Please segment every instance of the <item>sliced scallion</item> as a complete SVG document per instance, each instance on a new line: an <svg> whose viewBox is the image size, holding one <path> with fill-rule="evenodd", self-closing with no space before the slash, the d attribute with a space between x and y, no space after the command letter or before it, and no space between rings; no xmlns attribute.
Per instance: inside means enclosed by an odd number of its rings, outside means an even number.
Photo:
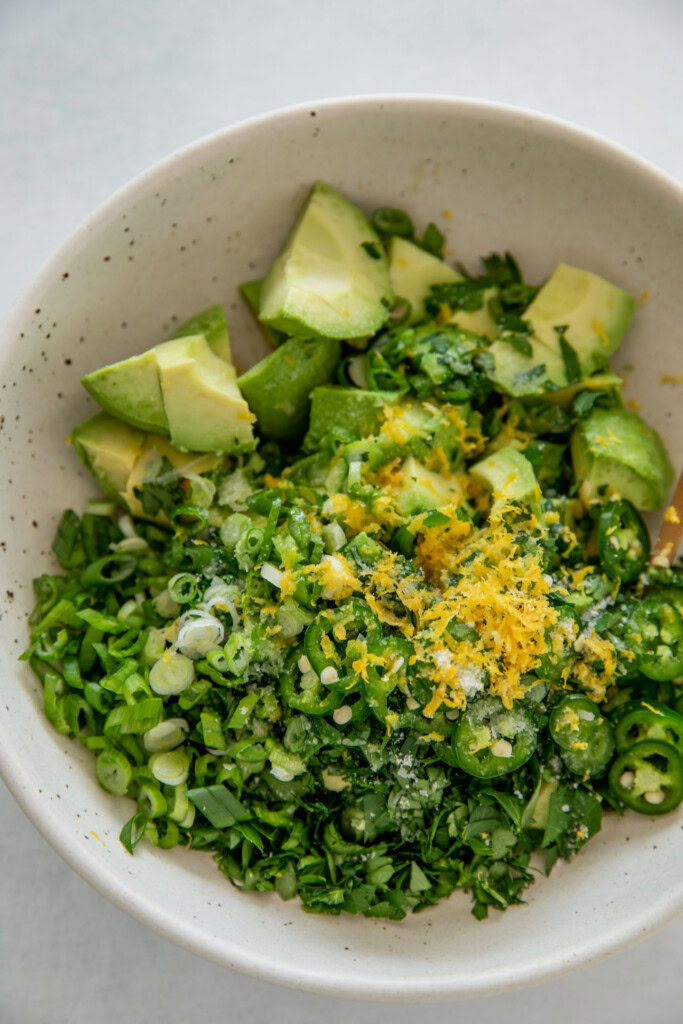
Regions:
<svg viewBox="0 0 683 1024"><path fill-rule="evenodd" d="M155 778L164 785L175 786L182 785L188 778L191 762L191 754L184 748L178 748L174 750L155 753L149 758L149 769Z"/></svg>
<svg viewBox="0 0 683 1024"><path fill-rule="evenodd" d="M190 687L194 679L195 674L193 661L185 655L173 652L167 652L153 665L150 671L149 682L151 687L154 692L163 696L181 693Z"/></svg>

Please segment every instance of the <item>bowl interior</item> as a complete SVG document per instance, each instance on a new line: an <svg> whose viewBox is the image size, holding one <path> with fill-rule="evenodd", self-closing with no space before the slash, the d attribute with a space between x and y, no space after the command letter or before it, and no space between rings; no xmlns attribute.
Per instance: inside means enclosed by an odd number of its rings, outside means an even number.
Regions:
<svg viewBox="0 0 683 1024"><path fill-rule="evenodd" d="M475 266L479 255L510 249L531 281L544 278L560 259L589 268L644 298L635 323L615 363L627 377L626 393L663 434L679 470L683 412L676 385L661 378L681 371L678 333L683 317L678 261L683 230L683 203L676 187L629 156L568 127L510 109L446 99L367 99L294 109L226 130L172 157L122 191L85 223L36 279L1 332L0 454L7 484L0 493L1 645L0 759L7 782L37 826L75 868L121 906L193 951L272 980L344 995L424 998L481 993L542 978L612 951L669 916L683 901L678 849L681 819L613 818L572 864L560 866L530 889L528 904L478 924L469 914L469 897L461 895L401 923L303 914L296 903L234 890L205 853L159 851L143 844L131 858L116 839L131 804L103 793L94 780L90 754L54 732L41 714L39 687L17 657L25 645L25 617L32 604L31 579L52 564L49 544L63 507L79 508L95 488L64 443L69 429L95 409L78 382L83 373L162 341L189 313L215 302L225 303L237 361L243 369L267 351L237 293L236 285L265 271L313 180L327 180L369 210L379 205L404 206L421 226L434 219L448 236L447 257Z"/></svg>

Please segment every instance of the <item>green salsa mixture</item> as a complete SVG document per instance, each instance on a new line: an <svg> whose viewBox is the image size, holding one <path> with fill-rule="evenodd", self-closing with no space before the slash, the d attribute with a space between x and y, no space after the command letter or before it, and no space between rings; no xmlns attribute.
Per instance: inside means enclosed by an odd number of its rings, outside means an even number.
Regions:
<svg viewBox="0 0 683 1024"><path fill-rule="evenodd" d="M444 237L433 223L418 237L408 214L388 207L367 216L328 185L317 184L265 279L242 284L241 292L274 349L264 360L237 377L223 310L216 306L193 317L168 342L87 375L82 382L103 410L71 431L70 443L105 495L63 515L52 547L64 572L36 578L28 660L42 682L45 714L56 729L91 749L100 786L135 802L120 839L131 854L140 842L209 851L235 887L299 898L306 911L401 918L463 888L471 894L476 919L521 901L536 872L570 857L600 829L603 810L659 815L676 809L683 797L683 570L651 556L649 535L638 511L663 507L672 484L672 467L659 435L621 401L621 381L608 366L635 313L634 298L591 272L561 263L540 288L525 282L512 255L490 255L477 275L443 262Z"/></svg>

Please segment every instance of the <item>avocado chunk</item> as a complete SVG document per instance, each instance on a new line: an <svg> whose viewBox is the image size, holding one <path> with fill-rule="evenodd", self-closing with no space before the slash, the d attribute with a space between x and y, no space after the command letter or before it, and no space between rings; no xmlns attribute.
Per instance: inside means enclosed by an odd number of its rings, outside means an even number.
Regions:
<svg viewBox="0 0 683 1024"><path fill-rule="evenodd" d="M172 339L203 334L209 346L215 354L229 363L231 362L231 355L229 333L224 311L221 306L216 305L192 316L172 335Z"/></svg>
<svg viewBox="0 0 683 1024"><path fill-rule="evenodd" d="M155 350L165 411L167 415L172 445L184 451L236 454L253 450L256 444L252 426L255 419L235 384L235 369L213 353L203 335L175 339L158 346Z"/></svg>
<svg viewBox="0 0 683 1024"><path fill-rule="evenodd" d="M404 515L411 516L446 505L461 505L464 499L464 494L460 485L454 477L444 477L426 468L411 455L401 466L402 484L395 496L395 501L398 508Z"/></svg>
<svg viewBox="0 0 683 1024"><path fill-rule="evenodd" d="M636 308L635 299L624 291L597 275L561 262L524 312L524 318L531 326L535 338L549 348L559 350L559 330L566 328L563 337L576 353L582 375L586 376L606 368L609 356L617 349L631 322Z"/></svg>
<svg viewBox="0 0 683 1024"><path fill-rule="evenodd" d="M155 348L141 354L101 368L83 377L81 383L104 410L135 427L167 435L169 427L162 397Z"/></svg>
<svg viewBox="0 0 683 1024"><path fill-rule="evenodd" d="M376 391L332 386L315 388L311 394L311 406L309 428L304 444L305 450L312 451L318 450L326 435L333 431L338 431L344 437L359 439L375 434L384 420L383 408L396 403L396 392Z"/></svg>
<svg viewBox="0 0 683 1024"><path fill-rule="evenodd" d="M527 504L537 503L539 493L537 481L530 461L515 448L508 446L502 448L470 467L470 474L492 491L494 501L518 501Z"/></svg>
<svg viewBox="0 0 683 1024"><path fill-rule="evenodd" d="M123 487L125 502L131 513L137 517L151 518L146 514L139 498L135 492L142 488L144 484L158 478L164 458L167 459L174 471L180 476L198 475L210 472L222 463L223 457L219 455L180 451L163 438L152 434L144 436L140 451ZM166 522L166 516L161 511L157 516L153 517L155 521Z"/></svg>
<svg viewBox="0 0 683 1024"><path fill-rule="evenodd" d="M397 297L410 301L411 309L407 324L412 324L426 317L425 302L433 285L461 283L466 279L442 260L412 242L400 237L393 237L389 245L389 264L392 286ZM497 294L495 287L483 290L481 308L477 310L456 310L448 318L448 323L457 325L478 335L493 340L499 334L495 321L488 308L488 301Z"/></svg>
<svg viewBox="0 0 683 1024"><path fill-rule="evenodd" d="M261 431L265 436L279 440L287 440L299 436L305 429L308 418L310 403L309 397L314 388L331 380L340 358L341 350L339 341L332 339L311 339L291 338L238 378L237 384L256 417Z"/></svg>
<svg viewBox="0 0 683 1024"><path fill-rule="evenodd" d="M411 313L407 323L412 324L426 317L425 300L429 294L430 287L434 285L455 283L463 280L462 276L442 260L404 238L394 236L390 241L388 249L390 275L393 289L396 296L407 300L411 306Z"/></svg>
<svg viewBox="0 0 683 1024"><path fill-rule="evenodd" d="M105 495L119 504L124 504L123 496L128 480L143 449L145 433L103 412L99 412L72 430L69 439L83 465L96 479Z"/></svg>
<svg viewBox="0 0 683 1024"><path fill-rule="evenodd" d="M527 308L523 316L532 332L520 338L508 332L490 346L485 358L493 363L490 373L502 392L518 397L533 396L564 389L607 367L609 356L616 350L631 322L635 309L635 299L620 289L593 273L561 263Z"/></svg>
<svg viewBox="0 0 683 1024"><path fill-rule="evenodd" d="M564 388L567 384L565 365L558 347L554 349L548 347L530 335L524 337L528 351L522 351L512 342L505 339L510 336L504 334L498 340L494 341L480 358L483 366L497 385L498 389L506 394L517 397L537 396Z"/></svg>
<svg viewBox="0 0 683 1024"><path fill-rule="evenodd" d="M328 185L319 182L314 187L280 254L271 267L262 284L259 317L264 324L293 336L346 339L374 334L386 321L393 303L393 295L386 256L378 236L361 211Z"/></svg>
<svg viewBox="0 0 683 1024"><path fill-rule="evenodd" d="M618 497L628 499L640 510L652 510L662 506L672 485L674 473L665 447L658 433L631 410L619 408L595 409L575 427L571 437L571 451L575 476L581 482L580 495L586 503Z"/></svg>

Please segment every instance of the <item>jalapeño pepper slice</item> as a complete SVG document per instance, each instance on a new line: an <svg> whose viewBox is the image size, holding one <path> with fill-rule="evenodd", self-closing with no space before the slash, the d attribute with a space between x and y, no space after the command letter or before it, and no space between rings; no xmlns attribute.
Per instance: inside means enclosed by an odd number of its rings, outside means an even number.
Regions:
<svg viewBox="0 0 683 1024"><path fill-rule="evenodd" d="M632 701L623 706L619 711L615 729L617 750L621 752L630 748L634 743L646 740L657 740L671 744L683 755L683 716L665 705L643 701Z"/></svg>
<svg viewBox="0 0 683 1024"><path fill-rule="evenodd" d="M280 677L280 691L283 703L287 706L310 716L323 715L332 712L341 706L344 700L344 693L337 690L329 690L323 686L319 678L314 672L302 673L298 666L298 660L301 655L301 648L297 648L290 656Z"/></svg>
<svg viewBox="0 0 683 1024"><path fill-rule="evenodd" d="M625 630L625 640L635 654L639 670L649 678L658 681L665 681L674 679L683 673L683 620L673 605L667 601L655 596L651 596L633 604Z"/></svg>
<svg viewBox="0 0 683 1024"><path fill-rule="evenodd" d="M636 743L616 759L609 772L610 788L615 797L628 807L642 814L664 814L676 808L683 798L683 761L676 748L667 743L656 740L647 740Z"/></svg>
<svg viewBox="0 0 683 1024"><path fill-rule="evenodd" d="M551 736L561 749L561 757L567 768L574 773L583 777L595 776L603 771L614 752L615 742L613 729L596 704L584 695L569 695L558 704L551 714L549 724Z"/></svg>
<svg viewBox="0 0 683 1024"><path fill-rule="evenodd" d="M368 665L364 670L361 679L361 690L371 711L384 724L388 712L387 699L395 688L401 676L405 674L405 667L414 652L413 646L402 637L392 636L372 640L367 646L367 652L371 659L383 658L384 666L380 666L376 663Z"/></svg>
<svg viewBox="0 0 683 1024"><path fill-rule="evenodd" d="M326 668L335 669L340 677L348 666L343 666L344 653L337 650L334 640L341 646L349 639L355 637L362 632L368 641L378 639L382 633L379 621L365 601L355 598L336 608L321 612L307 628L304 639L304 649L313 670L321 677Z"/></svg>
<svg viewBox="0 0 683 1024"><path fill-rule="evenodd" d="M604 570L611 579L618 579L625 583L633 582L639 577L647 565L650 555L650 540L648 531L636 508L627 500L609 501L602 509L599 520L598 535L599 555Z"/></svg>
<svg viewBox="0 0 683 1024"><path fill-rule="evenodd" d="M458 721L452 740L455 758L462 770L476 778L494 778L516 770L528 761L535 751L537 728L529 711L518 704L508 711L498 697L489 696L478 699L469 706Z"/></svg>
<svg viewBox="0 0 683 1024"><path fill-rule="evenodd" d="M539 664L535 669L537 676L558 683L575 658L574 643L578 637L582 627L579 615L572 608L563 607L559 613L559 617L556 624L546 631L545 638L548 650L540 656Z"/></svg>

